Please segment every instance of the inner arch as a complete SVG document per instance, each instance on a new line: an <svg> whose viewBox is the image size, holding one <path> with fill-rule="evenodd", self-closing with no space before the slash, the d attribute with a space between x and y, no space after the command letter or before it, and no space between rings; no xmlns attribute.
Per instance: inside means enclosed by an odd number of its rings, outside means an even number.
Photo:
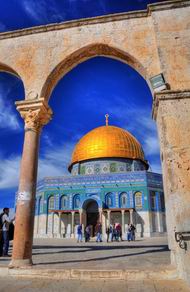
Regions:
<svg viewBox="0 0 190 292"><path fill-rule="evenodd" d="M91 232L91 236L94 236L95 234L95 227L99 219L99 213L98 204L96 200L92 199L87 199L83 204L83 208L86 212L86 226L90 226Z"/></svg>
<svg viewBox="0 0 190 292"><path fill-rule="evenodd" d="M4 72L9 73L19 78L20 80L20 77L18 73L13 69L9 66L0 62L0 72Z"/></svg>
<svg viewBox="0 0 190 292"><path fill-rule="evenodd" d="M139 61L132 56L125 52L117 48L104 44L95 44L86 46L74 52L67 57L55 67L53 71L49 74L43 87L41 92L41 96L45 97L46 100L49 100L51 94L56 85L61 78L68 72L73 68L79 64L87 60L96 56L104 56L119 60L129 65L142 75L146 79L147 74L145 68L141 65Z"/></svg>

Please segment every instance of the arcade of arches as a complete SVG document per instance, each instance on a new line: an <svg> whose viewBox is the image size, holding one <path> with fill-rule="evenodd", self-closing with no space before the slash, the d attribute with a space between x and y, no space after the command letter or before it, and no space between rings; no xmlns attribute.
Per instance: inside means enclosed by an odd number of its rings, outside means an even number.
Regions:
<svg viewBox="0 0 190 292"><path fill-rule="evenodd" d="M130 65L142 75L149 85L153 96L153 117L157 123L160 142L166 206L166 215L169 245L171 252L172 263L176 265L180 276L189 281L190 277L190 244L187 240L187 251L181 249L175 239L174 230L181 232L189 231L190 215L190 148L189 144L190 138L190 58L189 54L190 38L190 2L186 0L173 0L149 5L147 11L131 12L93 18L20 30L0 34L0 70L12 73L22 78L25 90L25 100L16 103L17 108L25 122L25 134L20 176L16 220L15 236L12 260L12 267L32 264L32 245L38 157L38 148L40 137L40 132L43 126L48 123L52 116L52 112L48 105L48 101L52 91L59 80L72 68L81 62L97 55L109 56L120 60ZM152 83L156 76L164 75L165 85L155 89L155 84Z"/></svg>

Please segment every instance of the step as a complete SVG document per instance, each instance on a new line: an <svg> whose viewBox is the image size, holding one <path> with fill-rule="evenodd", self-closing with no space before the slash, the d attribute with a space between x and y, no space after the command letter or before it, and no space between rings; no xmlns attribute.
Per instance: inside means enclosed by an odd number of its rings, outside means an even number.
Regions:
<svg viewBox="0 0 190 292"><path fill-rule="evenodd" d="M178 276L176 270L170 266L164 269L152 271L153 270L140 270L136 269L130 270L104 270L82 269L54 269L40 268L42 269L32 267L26 268L16 268L0 267L0 276L10 276L40 278L63 279L87 280L109 279L118 280L149 280L147 279L156 280L169 280L178 279Z"/></svg>

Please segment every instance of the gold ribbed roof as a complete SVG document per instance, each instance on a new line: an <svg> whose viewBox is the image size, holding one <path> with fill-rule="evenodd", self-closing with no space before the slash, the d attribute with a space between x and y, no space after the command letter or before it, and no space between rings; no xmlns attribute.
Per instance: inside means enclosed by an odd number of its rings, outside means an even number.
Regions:
<svg viewBox="0 0 190 292"><path fill-rule="evenodd" d="M69 168L75 163L87 160L102 158L120 158L139 159L144 161L144 154L141 146L134 136L133 136L127 131L121 128L115 126L105 125L107 126L102 126L94 129L82 137L76 145L74 150L72 154L71 164L70 164Z"/></svg>

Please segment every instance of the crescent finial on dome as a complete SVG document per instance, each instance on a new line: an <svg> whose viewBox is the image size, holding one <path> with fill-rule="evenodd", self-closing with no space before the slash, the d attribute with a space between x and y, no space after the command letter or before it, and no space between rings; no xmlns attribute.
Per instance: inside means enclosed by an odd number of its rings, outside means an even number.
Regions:
<svg viewBox="0 0 190 292"><path fill-rule="evenodd" d="M106 122L106 126L108 126L109 116L109 114L105 114Z"/></svg>

